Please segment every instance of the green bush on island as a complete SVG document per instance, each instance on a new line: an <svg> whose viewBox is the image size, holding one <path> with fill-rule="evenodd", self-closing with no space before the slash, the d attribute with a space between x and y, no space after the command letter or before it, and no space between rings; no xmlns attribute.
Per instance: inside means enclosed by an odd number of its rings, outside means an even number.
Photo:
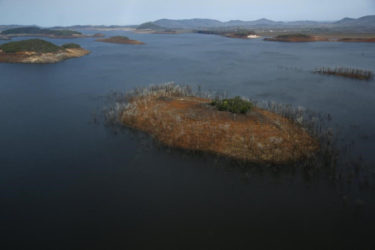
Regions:
<svg viewBox="0 0 375 250"><path fill-rule="evenodd" d="M29 34L40 34L47 35L60 36L64 36L81 35L82 33L76 31L68 30L60 30L44 29L37 27L23 27L19 28L9 29L1 32L2 34L7 35Z"/></svg>
<svg viewBox="0 0 375 250"><path fill-rule="evenodd" d="M78 44L72 43L66 43L68 44L63 44L61 47L65 49L69 49L80 48L82 47Z"/></svg>
<svg viewBox="0 0 375 250"><path fill-rule="evenodd" d="M238 96L237 97L229 99L215 100L211 102L211 105L215 106L219 111L228 111L234 113L241 114L245 114L251 110L253 106L253 104L249 101L243 99Z"/></svg>
<svg viewBox="0 0 375 250"><path fill-rule="evenodd" d="M11 42L0 45L0 48L3 52L8 53L12 53L30 51L42 53L57 52L61 50L62 50L62 48L52 43L39 39L30 39L28 40L17 41L15 42Z"/></svg>

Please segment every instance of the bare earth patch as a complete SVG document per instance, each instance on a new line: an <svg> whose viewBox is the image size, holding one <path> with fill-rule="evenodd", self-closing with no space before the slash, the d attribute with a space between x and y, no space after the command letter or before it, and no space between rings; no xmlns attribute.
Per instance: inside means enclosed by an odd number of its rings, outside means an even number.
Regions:
<svg viewBox="0 0 375 250"><path fill-rule="evenodd" d="M86 55L90 53L90 51L80 48L68 48L70 49L66 49L56 52L45 53L31 52L27 52L6 53L0 50L0 62L13 63L56 63L67 59L81 57Z"/></svg>
<svg viewBox="0 0 375 250"><path fill-rule="evenodd" d="M246 114L235 114L224 111L218 111L214 106L210 105L211 100L192 96L181 96L156 91L145 95L136 95L130 98L128 104L120 114L120 119L122 123L128 126L148 133L164 144L173 147L196 151L209 152L241 160L257 163L283 164L298 161L311 156L320 149L318 142L307 133L303 128L291 121L279 115L256 107Z"/></svg>

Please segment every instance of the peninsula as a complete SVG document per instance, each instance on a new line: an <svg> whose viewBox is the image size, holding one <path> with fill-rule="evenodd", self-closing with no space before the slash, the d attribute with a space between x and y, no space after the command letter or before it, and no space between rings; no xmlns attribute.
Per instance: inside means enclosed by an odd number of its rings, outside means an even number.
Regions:
<svg viewBox="0 0 375 250"><path fill-rule="evenodd" d="M98 39L95 41L102 42L113 43L120 44L124 44L139 45L143 45L144 43L140 41L134 40L132 40L125 36L115 36L108 38Z"/></svg>
<svg viewBox="0 0 375 250"><path fill-rule="evenodd" d="M80 47L80 45L72 43L61 45L63 46L58 46L52 43L39 39L30 39L28 40L19 41L15 42L11 42L0 45L0 62L11 63L55 63L71 58L75 58L83 56L89 54L90 52Z"/></svg>
<svg viewBox="0 0 375 250"><path fill-rule="evenodd" d="M319 143L313 138L298 124L279 115L254 106L251 102L242 99L238 97L230 99L213 100L193 95L189 89L173 84L169 84L137 90L127 95L128 102L119 113L119 119L122 124L148 133L163 144L172 147L195 151L208 152L248 162L263 164L285 164L298 161L309 157L319 150Z"/></svg>

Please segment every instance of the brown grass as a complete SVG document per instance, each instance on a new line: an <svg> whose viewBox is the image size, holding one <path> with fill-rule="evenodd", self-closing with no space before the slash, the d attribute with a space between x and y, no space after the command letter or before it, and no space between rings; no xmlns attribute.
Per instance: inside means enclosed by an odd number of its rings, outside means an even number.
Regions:
<svg viewBox="0 0 375 250"><path fill-rule="evenodd" d="M52 53L40 53L27 51L23 52L9 53L5 53L0 49L0 63L56 63L68 59L72 58L76 58L84 56L91 52L82 48L71 48L69 49L64 49L58 52Z"/></svg>
<svg viewBox="0 0 375 250"><path fill-rule="evenodd" d="M123 124L148 133L167 146L196 151L209 152L241 160L257 163L283 164L297 161L312 156L319 148L319 143L303 129L295 123L279 115L256 107L246 115L241 115L217 110L209 104L212 100L193 96L185 96L174 93L155 90L145 93L139 93L131 97L127 105L120 114L120 119Z"/></svg>
<svg viewBox="0 0 375 250"><path fill-rule="evenodd" d="M339 76L343 77L356 79L361 80L370 80L373 78L373 74L371 71L365 70L346 68L341 67L337 68L333 68L335 69L327 68L321 68L314 71L314 73L329 75Z"/></svg>

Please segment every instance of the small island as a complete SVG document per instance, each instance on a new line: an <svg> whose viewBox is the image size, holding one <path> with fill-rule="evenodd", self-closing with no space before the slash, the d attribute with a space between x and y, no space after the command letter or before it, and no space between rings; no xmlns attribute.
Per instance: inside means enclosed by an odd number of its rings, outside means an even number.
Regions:
<svg viewBox="0 0 375 250"><path fill-rule="evenodd" d="M263 40L268 41L287 42L310 42L325 41L329 41L329 39L321 36L316 36L301 34L286 34L284 35L279 35L275 37L271 38L266 38Z"/></svg>
<svg viewBox="0 0 375 250"><path fill-rule="evenodd" d="M209 34L222 36L230 38L245 39L253 39L261 37L257 35L254 31L246 30L224 31L226 30L199 30L194 32L201 34Z"/></svg>
<svg viewBox="0 0 375 250"><path fill-rule="evenodd" d="M228 99L222 99L214 100L197 96L191 93L190 89L173 84L168 84L137 90L127 95L127 105L122 105L118 113L119 121L124 125L146 132L165 145L175 148L179 148L194 151L208 152L243 161L261 164L286 164L312 157L319 149L319 143L304 130L301 126L290 120L275 113L256 107L250 102L239 97Z"/></svg>
<svg viewBox="0 0 375 250"><path fill-rule="evenodd" d="M371 37L373 38L343 38L337 40L340 42L361 42L374 43L375 41L375 37Z"/></svg>
<svg viewBox="0 0 375 250"><path fill-rule="evenodd" d="M41 39L31 39L27 40L19 41L15 42L11 42L0 45L0 62L7 63L56 63L70 58L74 58L81 57L90 53L89 51L82 48L78 44L70 43L59 46Z"/></svg>
<svg viewBox="0 0 375 250"><path fill-rule="evenodd" d="M108 38L98 39L95 41L102 42L113 43L120 44L124 44L139 45L143 45L144 43L140 41L134 40L132 40L125 36L115 36Z"/></svg>
<svg viewBox="0 0 375 250"><path fill-rule="evenodd" d="M321 41L328 42L369 42L367 43L375 42L375 37L358 37L348 34L327 34L317 35L295 34L285 34L283 35L278 35L274 37L270 38L264 38L265 41L287 42L317 42ZM356 35L359 36L361 35Z"/></svg>

